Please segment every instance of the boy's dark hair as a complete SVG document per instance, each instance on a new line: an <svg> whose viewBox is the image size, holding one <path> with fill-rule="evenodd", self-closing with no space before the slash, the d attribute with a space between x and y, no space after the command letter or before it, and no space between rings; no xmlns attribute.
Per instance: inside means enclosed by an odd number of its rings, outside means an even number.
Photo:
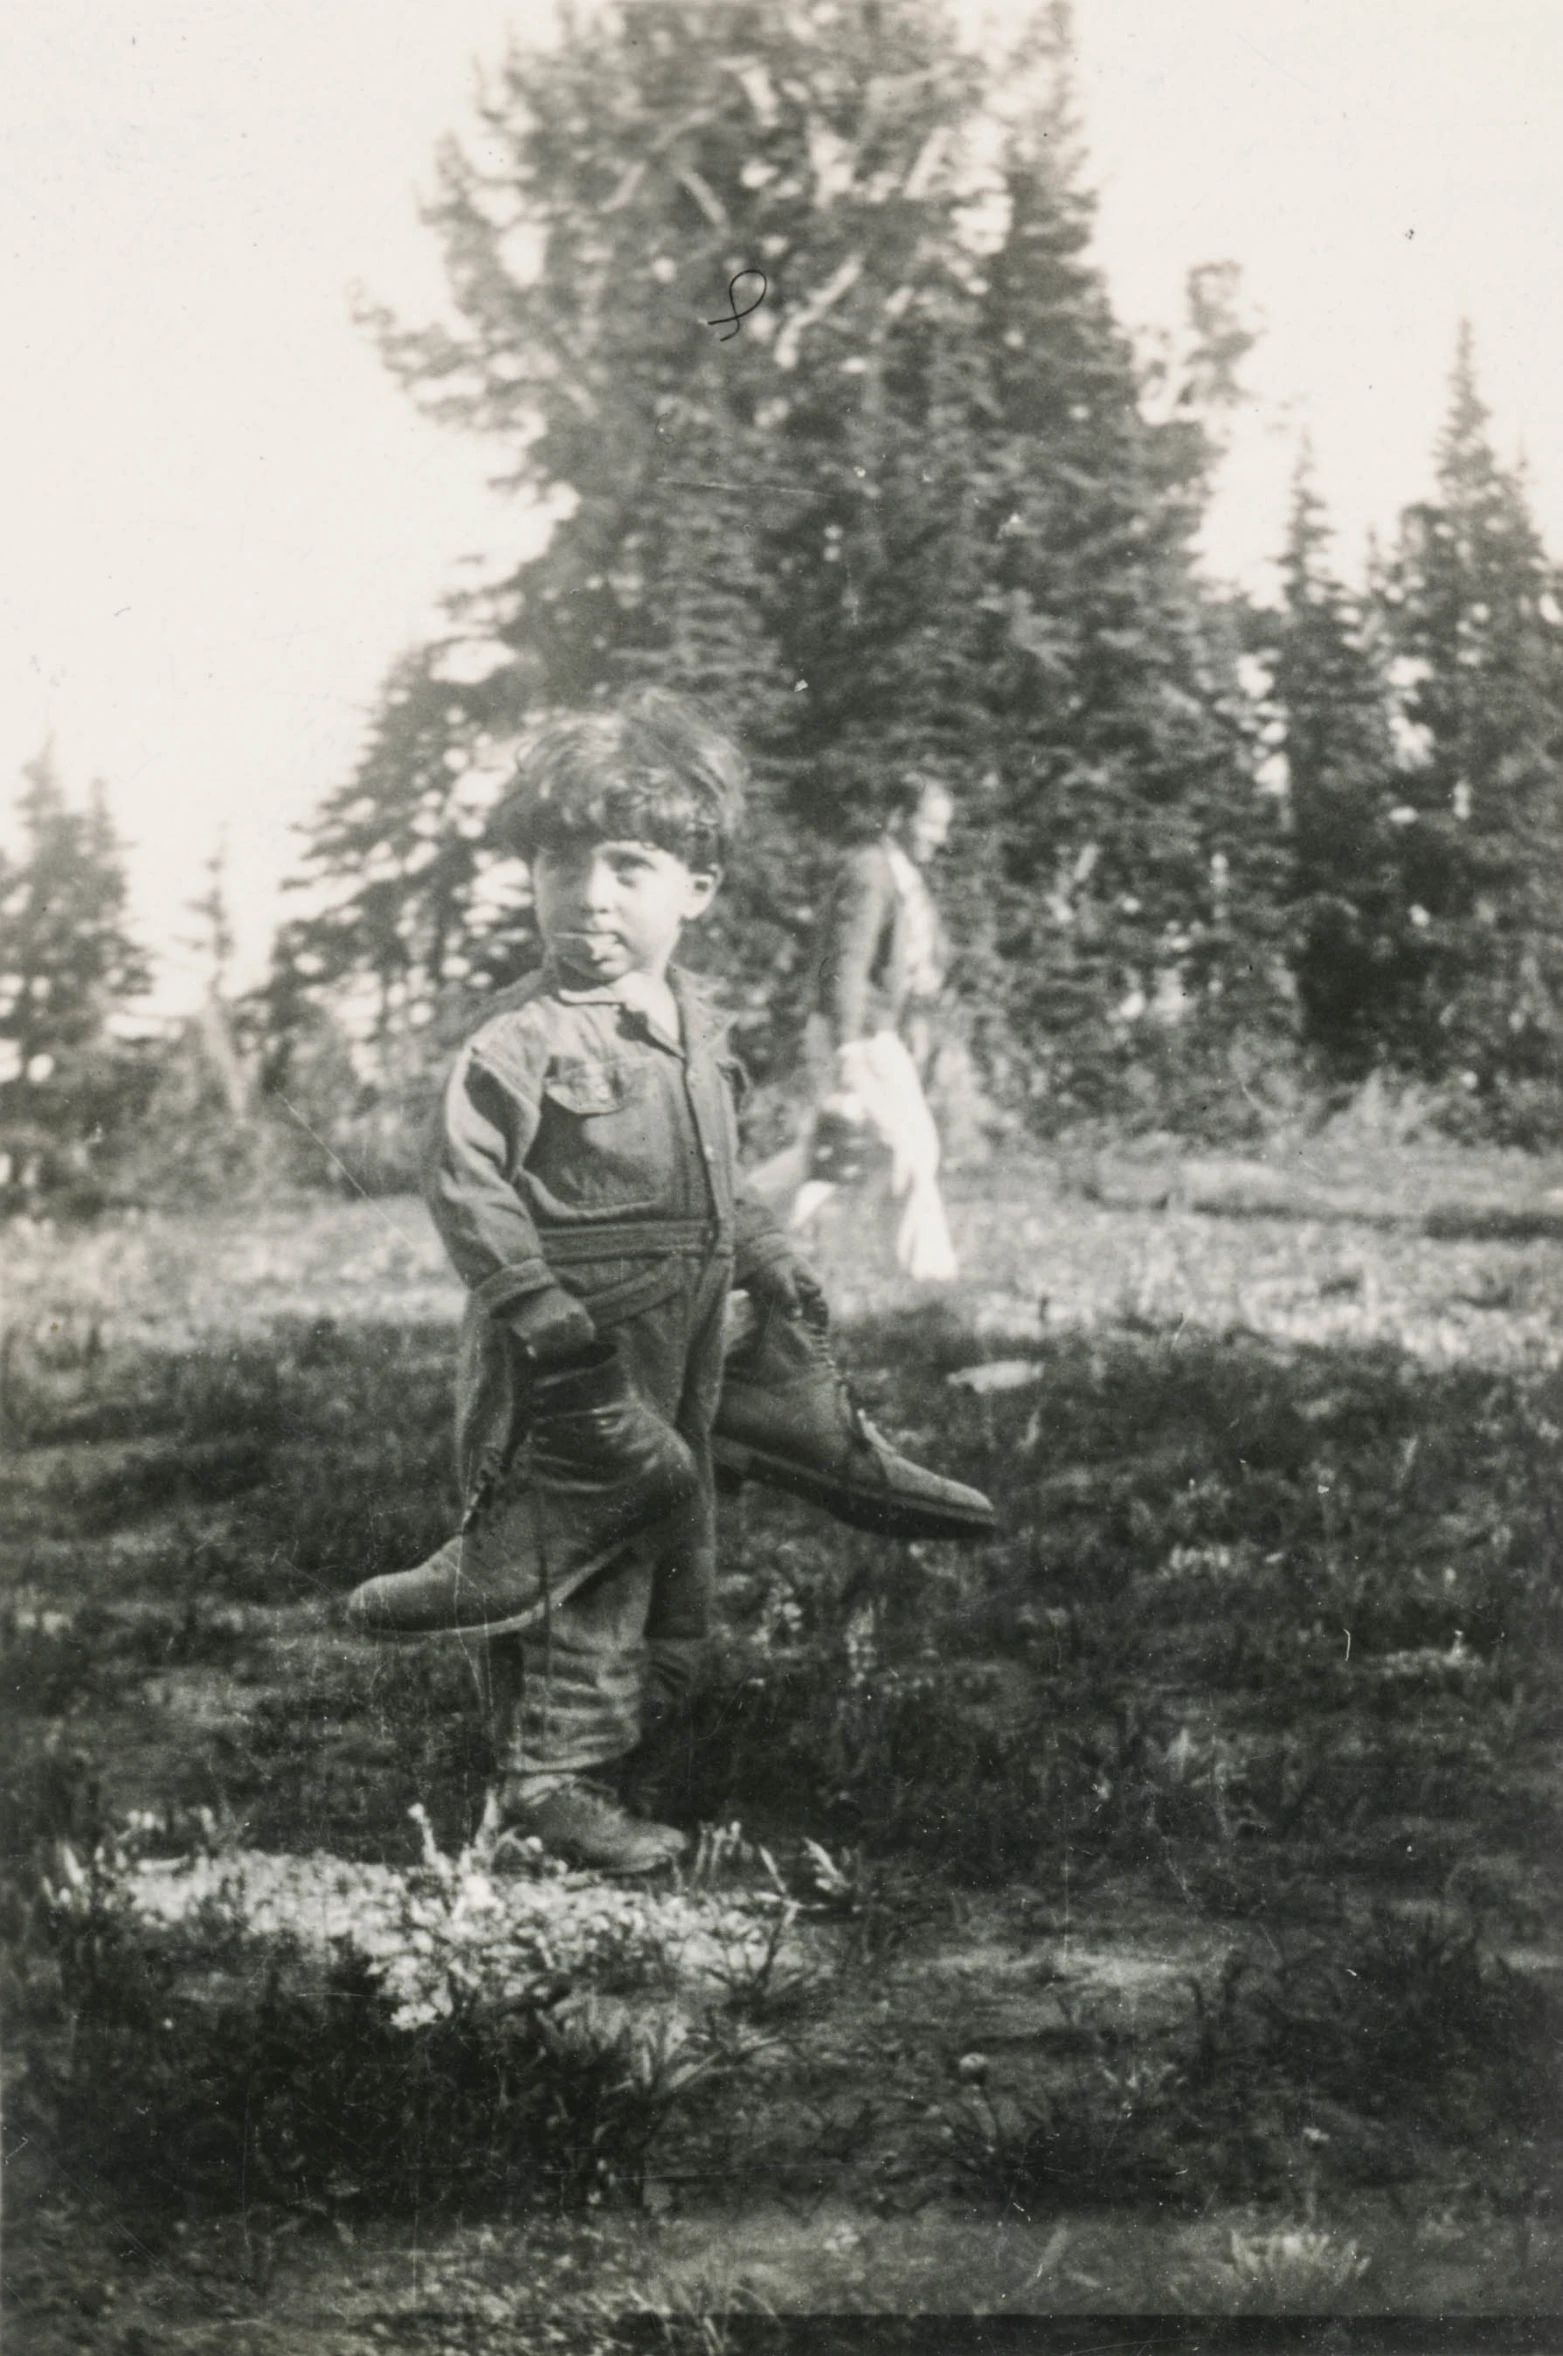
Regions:
<svg viewBox="0 0 1563 2356"><path fill-rule="evenodd" d="M674 854L699 871L724 862L740 815L747 770L736 744L698 703L667 690L654 687L638 691L603 709L562 715L544 724L521 755L513 785L496 813L495 834L506 849L528 861L541 849L590 840L640 840Z"/></svg>

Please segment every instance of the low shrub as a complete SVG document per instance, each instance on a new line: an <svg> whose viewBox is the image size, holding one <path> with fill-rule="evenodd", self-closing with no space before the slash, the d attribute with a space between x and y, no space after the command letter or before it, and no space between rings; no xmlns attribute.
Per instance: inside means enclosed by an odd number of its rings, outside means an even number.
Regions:
<svg viewBox="0 0 1563 2356"><path fill-rule="evenodd" d="M501 1896L470 1852L449 1859L434 1847L425 1821L425 1864L412 1874L312 1860L189 1854L161 1864L142 1855L150 1824L112 1834L84 1857L60 1841L14 1992L25 2066L14 2116L68 2174L111 2183L118 2199L146 2207L429 2210L583 2206L641 2199L653 2150L698 2089L740 2065L751 2048L718 2020L721 2002L693 2006L672 1983L692 1952L721 1998L721 1974L751 1949L768 1969L795 1970L770 1922L734 1900L625 1891L555 1868Z"/></svg>
<svg viewBox="0 0 1563 2356"><path fill-rule="evenodd" d="M1109 2206L1146 2200L1198 2209L1217 2199L1270 2199L1400 2181L1414 2175L1430 2150L1481 2157L1485 2190L1501 2202L1552 2203L1563 2189L1559 2051L1563 2006L1551 1985L1522 1977L1485 1951L1470 1928L1382 1913L1327 1938L1312 1934L1235 1948L1214 1988L1195 1982L1183 2014L1157 2031L1084 2016L1064 2005L1063 2053L1050 2084L1026 2091L995 2084L987 2063L947 2120L949 2149L962 2184L985 2199L1029 2216L1066 2203ZM1261 2301L1272 2289L1285 2252L1253 2256L1251 2287Z"/></svg>
<svg viewBox="0 0 1563 2356"><path fill-rule="evenodd" d="M1339 2232L1305 2224L1258 2230L1229 2227L1223 2247L1199 2252L1174 2275L1170 2288L1177 2308L1192 2314L1302 2314L1335 2312L1351 2299L1372 2270L1372 2260L1354 2240Z"/></svg>

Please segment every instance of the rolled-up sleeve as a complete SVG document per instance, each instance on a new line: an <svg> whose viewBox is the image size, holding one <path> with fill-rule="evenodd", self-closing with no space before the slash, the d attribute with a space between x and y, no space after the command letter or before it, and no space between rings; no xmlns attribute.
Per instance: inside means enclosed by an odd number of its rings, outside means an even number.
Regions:
<svg viewBox="0 0 1563 2356"><path fill-rule="evenodd" d="M493 1313L553 1283L536 1227L517 1184L517 1176L539 1125L542 1081L548 1058L548 1042L510 1025L504 1034L481 1033L460 1052L448 1079L430 1143L425 1175L426 1199L451 1261L481 1306Z"/></svg>

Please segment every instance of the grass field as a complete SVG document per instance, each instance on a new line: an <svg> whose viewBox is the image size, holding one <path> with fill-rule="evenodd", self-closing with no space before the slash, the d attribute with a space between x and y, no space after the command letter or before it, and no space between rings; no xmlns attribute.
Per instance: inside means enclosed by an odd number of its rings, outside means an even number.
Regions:
<svg viewBox="0 0 1563 2356"><path fill-rule="evenodd" d="M690 1724L639 1765L644 1792L707 1838L681 1893L612 1907L570 1875L492 1892L464 1854L488 1770L473 1678L455 1647L380 1654L331 1630L328 1601L371 1571L417 1560L453 1523L448 1392L457 1297L418 1204L305 1202L0 1236L11 2038L12 2328L32 2348L323 2348L611 2347L636 2312L702 2348L743 2312L1538 2313L1563 2307L1559 1934L1563 1170L1511 1157L1310 1152L1264 1163L997 1162L952 1189L964 1282L909 1301L849 1213L818 1239L846 1361L869 1410L917 1453L994 1494L1000 1535L983 1551L879 1544L756 1491L725 1503L724 1630Z"/></svg>

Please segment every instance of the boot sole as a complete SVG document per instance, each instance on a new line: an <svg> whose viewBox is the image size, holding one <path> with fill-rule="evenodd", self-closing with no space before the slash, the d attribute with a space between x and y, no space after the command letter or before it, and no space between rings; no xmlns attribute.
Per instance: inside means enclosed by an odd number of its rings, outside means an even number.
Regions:
<svg viewBox="0 0 1563 2356"><path fill-rule="evenodd" d="M889 1495L872 1495L790 1459L716 1434L711 1442L713 1462L734 1485L748 1479L785 1490L823 1508L845 1523L880 1535L905 1539L925 1538L976 1541L992 1536L997 1522L991 1510L921 1505Z"/></svg>

